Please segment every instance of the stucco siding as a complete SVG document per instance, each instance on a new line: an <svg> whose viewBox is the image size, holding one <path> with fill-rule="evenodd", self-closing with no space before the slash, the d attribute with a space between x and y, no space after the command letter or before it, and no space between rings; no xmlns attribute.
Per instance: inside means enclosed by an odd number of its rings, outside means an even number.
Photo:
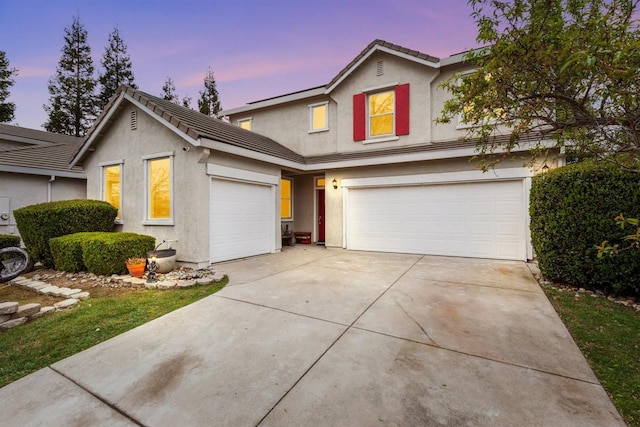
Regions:
<svg viewBox="0 0 640 427"><path fill-rule="evenodd" d="M208 245L209 179L206 173L206 165L198 162L200 149L193 147L168 128L135 107L123 108L113 119L108 130L95 144L95 152L89 154L83 164L87 177L87 193L89 198L102 199L101 186L102 163L124 161L122 169L122 225L116 229L154 236L158 244L163 240L179 240L171 245L177 249L177 261L200 264L208 263ZM173 152L173 225L145 225L146 190L145 185L145 167L144 156ZM137 110L137 129L132 130L130 124L130 113Z"/></svg>
<svg viewBox="0 0 640 427"><path fill-rule="evenodd" d="M10 217L8 221L0 223L0 234L19 234L13 215L13 211L26 206L53 201L75 199L82 199L86 198L86 181L82 179L57 178L53 181L49 181L51 177L43 175L34 175L0 172L0 198L8 198L10 212Z"/></svg>

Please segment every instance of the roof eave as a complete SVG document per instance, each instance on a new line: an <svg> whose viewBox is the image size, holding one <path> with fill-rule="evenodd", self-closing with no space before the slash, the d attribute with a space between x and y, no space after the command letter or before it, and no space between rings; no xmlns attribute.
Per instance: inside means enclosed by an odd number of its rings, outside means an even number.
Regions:
<svg viewBox="0 0 640 427"><path fill-rule="evenodd" d="M13 173L25 174L34 175L51 176L67 178L83 179L87 179L86 173L77 171L64 171L52 169L28 167L24 166L17 166L4 164L0 164L0 172Z"/></svg>
<svg viewBox="0 0 640 427"><path fill-rule="evenodd" d="M283 104L308 98L316 97L325 93L325 87L322 86L311 89L294 93L296 94L284 95L279 97L271 98L267 100L257 102L240 107L226 110L222 110L219 112L220 116L228 116L251 111L259 109Z"/></svg>
<svg viewBox="0 0 640 427"><path fill-rule="evenodd" d="M436 69L439 69L441 65L439 61L432 61L404 53L399 51L382 45L376 44L369 49L366 54L365 54L345 72L341 76L341 77L325 89L325 94L329 94L357 69L361 65L371 56L378 51L386 53Z"/></svg>

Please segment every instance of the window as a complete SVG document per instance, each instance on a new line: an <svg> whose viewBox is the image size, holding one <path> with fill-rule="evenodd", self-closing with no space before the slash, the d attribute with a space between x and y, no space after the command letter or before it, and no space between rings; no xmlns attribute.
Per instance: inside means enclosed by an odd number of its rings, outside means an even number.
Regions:
<svg viewBox="0 0 640 427"><path fill-rule="evenodd" d="M101 163L100 165L102 169L102 199L118 209L116 218L116 222L122 222L122 213L121 209L122 205L122 193L121 189L122 181L122 168L123 162L121 159L120 161L107 163Z"/></svg>
<svg viewBox="0 0 640 427"><path fill-rule="evenodd" d="M368 95L368 111L369 123L368 121L369 136L374 137L386 135L392 135L394 131L395 90L382 92Z"/></svg>
<svg viewBox="0 0 640 427"><path fill-rule="evenodd" d="M238 126L246 130L252 131L252 118L244 118L246 119L241 119L237 121Z"/></svg>
<svg viewBox="0 0 640 427"><path fill-rule="evenodd" d="M354 95L353 100L354 122L354 141L374 142L379 141L388 141L390 137L394 139L398 136L409 134L409 84L403 84L368 90L362 93Z"/></svg>
<svg viewBox="0 0 640 427"><path fill-rule="evenodd" d="M281 203L281 220L293 220L292 190L292 180L288 178L282 178L280 181Z"/></svg>
<svg viewBox="0 0 640 427"><path fill-rule="evenodd" d="M161 225L164 224L169 225L173 225L173 153L165 153L157 155L145 157L146 207L146 218L145 223Z"/></svg>
<svg viewBox="0 0 640 427"><path fill-rule="evenodd" d="M315 178L315 184L316 188L324 188L325 186L325 178Z"/></svg>
<svg viewBox="0 0 640 427"><path fill-rule="evenodd" d="M328 130L328 102L322 103L309 105L310 117L310 132L315 132Z"/></svg>
<svg viewBox="0 0 640 427"><path fill-rule="evenodd" d="M463 111L458 116L458 121L457 128L460 129L481 126L485 124L493 124L497 123L504 118L504 112L500 109L491 110L484 108L480 111L477 109L481 108L476 104L475 99L463 105ZM477 73L477 71L463 73L462 78L465 76L471 76ZM483 77L488 83L492 78L490 72ZM478 120L478 116L482 116L482 118Z"/></svg>

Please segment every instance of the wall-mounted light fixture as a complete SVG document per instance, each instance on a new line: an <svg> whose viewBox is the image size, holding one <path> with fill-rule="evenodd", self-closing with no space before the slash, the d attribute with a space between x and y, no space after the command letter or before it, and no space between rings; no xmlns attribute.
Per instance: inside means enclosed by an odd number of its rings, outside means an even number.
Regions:
<svg viewBox="0 0 640 427"><path fill-rule="evenodd" d="M541 169L542 173L546 173L549 169L549 167L546 162L546 160Z"/></svg>
<svg viewBox="0 0 640 427"><path fill-rule="evenodd" d="M337 189L338 187L338 183L336 179L334 178L332 181L332 185L334 189Z"/></svg>

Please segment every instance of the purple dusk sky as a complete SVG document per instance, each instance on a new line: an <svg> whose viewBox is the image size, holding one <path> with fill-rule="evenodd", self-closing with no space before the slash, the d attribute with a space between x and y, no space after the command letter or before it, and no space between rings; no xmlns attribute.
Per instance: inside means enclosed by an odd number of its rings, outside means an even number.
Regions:
<svg viewBox="0 0 640 427"><path fill-rule="evenodd" d="M13 124L38 130L48 118L42 106L49 103L48 80L54 75L64 42L64 28L70 26L74 15L78 15L87 32L97 75L101 70L100 62L110 33L117 26L131 56L136 82L141 90L158 96L167 76L173 78L179 97L190 96L194 107L208 66L213 69L223 109L239 107L249 102L326 84L374 39L381 39L441 58L476 47L476 29L466 0L327 0L320 2L289 0L178 1L174 0L0 0L0 50L5 51L11 66L20 70L9 99L16 104L16 115Z"/></svg>

